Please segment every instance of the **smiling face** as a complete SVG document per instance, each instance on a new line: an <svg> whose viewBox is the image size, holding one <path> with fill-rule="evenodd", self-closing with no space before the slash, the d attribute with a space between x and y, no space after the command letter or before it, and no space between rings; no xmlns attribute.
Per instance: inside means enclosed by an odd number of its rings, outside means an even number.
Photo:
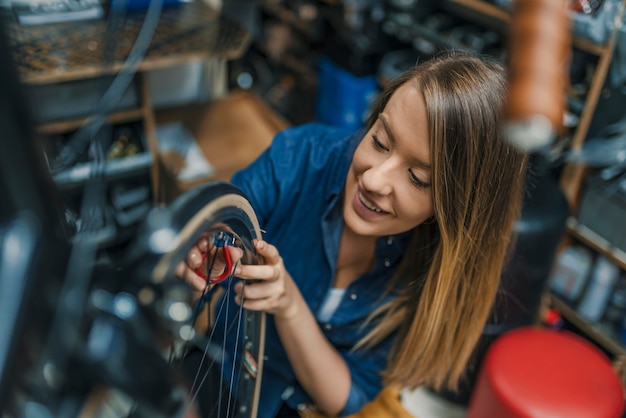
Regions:
<svg viewBox="0 0 626 418"><path fill-rule="evenodd" d="M426 108L422 94L412 83L406 83L395 92L376 121L364 136L356 150L347 176L344 200L343 216L346 226L358 235L365 236L382 236L400 233L412 229L433 215L430 160L429 131Z"/></svg>

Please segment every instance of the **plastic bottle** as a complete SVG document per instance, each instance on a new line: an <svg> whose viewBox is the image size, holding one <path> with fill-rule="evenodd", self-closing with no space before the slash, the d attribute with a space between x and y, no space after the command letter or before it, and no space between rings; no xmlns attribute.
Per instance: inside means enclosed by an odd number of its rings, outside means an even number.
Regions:
<svg viewBox="0 0 626 418"><path fill-rule="evenodd" d="M578 301L591 270L593 262L593 258L591 252L583 247L576 246L572 246L566 248L560 253L549 281L550 289L555 293L570 302L574 302Z"/></svg>
<svg viewBox="0 0 626 418"><path fill-rule="evenodd" d="M606 309L609 298L619 276L619 268L603 256L601 254L597 259L592 271L589 284L581 301L577 309L580 315L590 321L595 322L599 320Z"/></svg>

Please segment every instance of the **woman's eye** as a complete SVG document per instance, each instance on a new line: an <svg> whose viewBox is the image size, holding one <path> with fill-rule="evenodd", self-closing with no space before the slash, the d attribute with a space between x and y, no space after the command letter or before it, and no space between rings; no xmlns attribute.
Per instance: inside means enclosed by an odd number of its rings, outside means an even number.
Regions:
<svg viewBox="0 0 626 418"><path fill-rule="evenodd" d="M372 143L375 149L382 152L386 152L389 150L388 149L378 138L375 134L373 135L372 136Z"/></svg>
<svg viewBox="0 0 626 418"><path fill-rule="evenodd" d="M410 169L409 172L409 176L411 181L416 187L421 188L426 188L430 187L430 183L428 183L421 181Z"/></svg>

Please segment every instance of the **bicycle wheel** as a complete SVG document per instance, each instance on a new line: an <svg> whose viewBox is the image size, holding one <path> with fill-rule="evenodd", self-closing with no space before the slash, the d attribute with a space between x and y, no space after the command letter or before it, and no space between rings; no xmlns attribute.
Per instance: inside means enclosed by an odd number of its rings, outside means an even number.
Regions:
<svg viewBox="0 0 626 418"><path fill-rule="evenodd" d="M147 351L126 349L119 358L108 358L108 364L126 364L126 371L114 370L114 366L99 365L98 370L111 369L105 379L97 379L111 384L105 396L97 391L90 397L97 406L84 408L98 411L87 415L95 418L155 416L155 410L165 416L183 416L179 405L191 404L200 406L201 417L222 418L255 418L257 414L264 354L265 313L244 310L226 297L210 306L215 313L233 319L227 324L228 332L238 333L241 344L229 351L213 339L214 331L211 327L203 334L196 334L193 327L198 310L191 308L190 289L175 274L176 266L183 262L192 247L201 239L228 236L228 244L243 249L242 263L257 264L258 260L252 242L260 236L260 229L254 211L243 194L232 185L221 182L212 182L197 187L177 198L169 207L154 209L149 215L127 262L132 266L126 275L135 282L130 288L148 321L150 338L163 358L169 357L168 371L154 356L146 358ZM171 388L179 388L182 376L186 401L179 402L181 395L172 396ZM224 288L231 286L235 278L229 277L219 285ZM193 355L200 360L187 362ZM128 359L141 360L141 364Z"/></svg>
<svg viewBox="0 0 626 418"><path fill-rule="evenodd" d="M203 397L203 404L210 407L210 416L221 417L256 417L259 397L264 353L265 323L265 313L244 310L224 296L216 306L209 306L214 315L224 315L235 319L227 324L230 332L239 332L241 344L234 353L223 353L224 348L215 344L212 338L214 331L211 324L205 335L195 339L191 347L200 348L204 355L201 361L208 370L202 373L198 372L193 376L192 389L192 399ZM222 236L226 233L229 238L229 244L241 248L243 252L242 262L246 264L257 264L258 260L253 247L253 240L261 237L259 225L253 210L246 198L236 187L226 183L214 182L196 188L178 198L169 208L171 219L170 228L176 232L169 251L159 258L152 271L151 282L158 283L172 280L176 266L186 257L190 249L200 239L209 239ZM198 382L204 381L206 373L215 372L217 367L221 378L219 388L212 388L206 393L195 393ZM218 367L220 356L232 358L231 370L224 370ZM225 288L231 286L234 279L231 277L222 284ZM229 315L227 310L238 310L233 315Z"/></svg>

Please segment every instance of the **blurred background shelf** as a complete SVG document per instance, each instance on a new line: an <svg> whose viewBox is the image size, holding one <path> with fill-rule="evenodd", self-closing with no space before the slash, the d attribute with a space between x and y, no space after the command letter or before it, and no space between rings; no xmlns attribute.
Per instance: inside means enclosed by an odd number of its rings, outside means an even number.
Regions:
<svg viewBox="0 0 626 418"><path fill-rule="evenodd" d="M103 175L109 180L119 179L128 176L132 176L143 172L147 172L153 161L153 156L148 152L145 152L131 156L124 157L109 161L103 162ZM67 170L62 171L53 175L53 178L61 189L67 188L83 186L87 180L94 174L97 168L96 163L90 162L88 163L80 163Z"/></svg>
<svg viewBox="0 0 626 418"><path fill-rule="evenodd" d="M624 271L626 269L626 253L612 245L612 244L590 229L579 223L574 217L569 217L567 223L567 228L568 232L573 237L598 253L602 254Z"/></svg>
<svg viewBox="0 0 626 418"><path fill-rule="evenodd" d="M74 119L63 120L52 122L42 123L37 126L37 130L40 134L47 135L59 134L78 129L84 124L89 123L90 119L88 118L72 118ZM140 120L145 117L145 109L141 108L136 109L113 112L106 118L106 124L117 124L125 122L131 122Z"/></svg>
<svg viewBox="0 0 626 418"><path fill-rule="evenodd" d="M560 298L552 292L548 292L548 304L557 310L563 317L577 328L588 338L616 357L621 356L626 356L626 346L620 342L609 328L600 324L595 324L588 321L577 313L568 303Z"/></svg>

